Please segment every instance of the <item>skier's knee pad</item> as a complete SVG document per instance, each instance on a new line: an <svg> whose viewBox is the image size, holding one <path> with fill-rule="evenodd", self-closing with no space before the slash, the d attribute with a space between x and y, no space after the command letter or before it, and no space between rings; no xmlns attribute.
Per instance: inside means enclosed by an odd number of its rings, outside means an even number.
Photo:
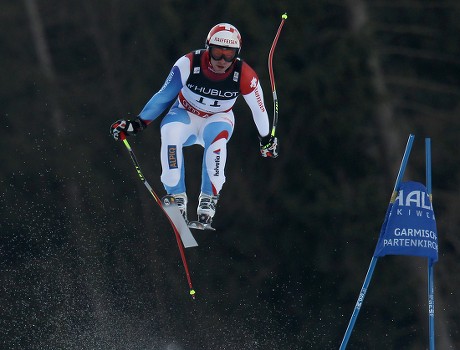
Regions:
<svg viewBox="0 0 460 350"><path fill-rule="evenodd" d="M169 169L165 171L164 170L161 176L161 180L164 185L170 187L174 187L178 185L181 179L181 171L178 169Z"/></svg>

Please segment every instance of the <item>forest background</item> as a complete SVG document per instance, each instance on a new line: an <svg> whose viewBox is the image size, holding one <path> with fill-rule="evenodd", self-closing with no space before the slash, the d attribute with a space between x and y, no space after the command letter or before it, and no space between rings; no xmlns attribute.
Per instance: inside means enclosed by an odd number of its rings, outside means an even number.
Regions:
<svg viewBox="0 0 460 350"><path fill-rule="evenodd" d="M435 266L436 343L439 349L460 348L459 296L460 208L459 96L460 92L460 4L456 1L415 0L273 1L107 1L5 0L0 5L0 103L1 111L0 230L0 344L3 349L338 349L374 250L408 136L416 135L405 178L425 183L424 137L432 140L433 194L439 240L439 261ZM109 137L109 125L117 119L135 117L153 94L161 87L177 57L203 47L208 30L219 21L233 23L243 35L242 57L258 72L271 116L272 103L267 64L268 52L284 11L289 15L276 49L274 63L280 114L278 129L280 156L276 160L260 158L256 129L242 98L235 107L236 129L228 147L227 178L215 218L216 232L196 232L199 247L185 250L197 298L192 302L172 229L138 178L124 147ZM349 344L352 349L425 349L428 345L426 258L388 256L380 259ZM148 180L160 194L164 194L160 179L159 120L130 141ZM187 184L192 212L199 192L201 149L186 149Z"/></svg>

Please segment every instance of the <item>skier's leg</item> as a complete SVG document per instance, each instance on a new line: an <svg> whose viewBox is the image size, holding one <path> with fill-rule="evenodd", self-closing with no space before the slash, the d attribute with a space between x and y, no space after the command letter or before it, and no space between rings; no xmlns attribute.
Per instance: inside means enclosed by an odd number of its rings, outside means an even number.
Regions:
<svg viewBox="0 0 460 350"><path fill-rule="evenodd" d="M202 168L202 177L201 192L210 195L218 195L225 181L225 167L227 156L227 143L230 138L233 131L232 125L228 123L219 121L207 124L203 131L204 150Z"/></svg>
<svg viewBox="0 0 460 350"><path fill-rule="evenodd" d="M162 169L161 180L167 193L172 194L186 193L185 180L185 174L183 154L183 146L192 144L197 140L196 132L196 128L191 121L187 111L179 108L173 108L163 119L161 125L161 161Z"/></svg>
<svg viewBox="0 0 460 350"><path fill-rule="evenodd" d="M217 115L212 118L215 120L208 120L203 130L202 136L204 147L204 151L202 167L202 181L201 190L197 212L199 222L207 226L210 226L215 213L217 202L219 197L219 193L225 181L225 167L227 156L227 143L231 136L233 131L233 123L229 123L234 120L228 118L234 115L223 114L222 116Z"/></svg>

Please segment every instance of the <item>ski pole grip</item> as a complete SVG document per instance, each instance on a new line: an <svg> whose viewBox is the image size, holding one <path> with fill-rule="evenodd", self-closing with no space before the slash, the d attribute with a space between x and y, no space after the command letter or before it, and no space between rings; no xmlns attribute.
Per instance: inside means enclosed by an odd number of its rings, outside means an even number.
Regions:
<svg viewBox="0 0 460 350"><path fill-rule="evenodd" d="M124 132L120 132L120 138L123 142L126 138L126 134Z"/></svg>

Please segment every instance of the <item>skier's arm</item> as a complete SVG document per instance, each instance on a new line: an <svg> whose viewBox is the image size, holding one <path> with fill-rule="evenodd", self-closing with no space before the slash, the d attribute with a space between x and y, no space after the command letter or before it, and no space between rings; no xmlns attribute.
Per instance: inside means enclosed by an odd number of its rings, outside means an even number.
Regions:
<svg viewBox="0 0 460 350"><path fill-rule="evenodd" d="M263 91L256 74L247 64L243 63L242 72L241 84L240 88L244 98L250 109L259 134L260 148L260 152L263 157L267 157L276 158L278 155L278 139L270 134L270 123L264 102Z"/></svg>
<svg viewBox="0 0 460 350"><path fill-rule="evenodd" d="M278 155L278 141L277 137L273 137L270 133L270 129L268 115L266 111L265 107L263 103L263 93L261 88L258 82L254 91L246 95L243 95L252 112L253 118L259 132L260 150L261 155L264 157L276 158Z"/></svg>
<svg viewBox="0 0 460 350"><path fill-rule="evenodd" d="M256 72L244 61L241 70L240 90L252 113L252 116L260 137L263 137L269 134L269 120L264 101L263 91Z"/></svg>
<svg viewBox="0 0 460 350"><path fill-rule="evenodd" d="M165 110L177 96L180 90L187 80L190 73L190 55L186 55L176 61L161 89L150 99L141 112L134 120L129 120L121 119L112 124L110 128L110 133L115 140L120 140L120 134L127 136L135 135L146 128L148 124L154 120L165 111Z"/></svg>
<svg viewBox="0 0 460 350"><path fill-rule="evenodd" d="M139 115L140 119L144 121L147 125L161 115L176 97L186 81L190 72L190 61L187 56L183 56L175 63L163 85L159 91L148 101Z"/></svg>
<svg viewBox="0 0 460 350"><path fill-rule="evenodd" d="M251 111L254 122L258 131L258 134L262 137L269 135L270 128L268 115L264 104L263 97L263 92L261 87L258 81L255 87L250 93L243 95L243 96Z"/></svg>

